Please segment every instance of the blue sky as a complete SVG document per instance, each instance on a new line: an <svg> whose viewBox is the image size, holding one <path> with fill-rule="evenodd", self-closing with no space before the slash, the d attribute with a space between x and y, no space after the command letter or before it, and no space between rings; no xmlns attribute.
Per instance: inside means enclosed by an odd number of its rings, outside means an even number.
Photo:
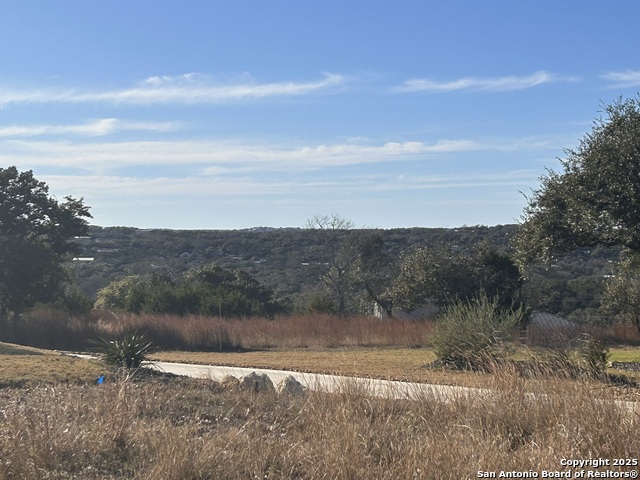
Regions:
<svg viewBox="0 0 640 480"><path fill-rule="evenodd" d="M535 188L546 167L556 168L565 148L574 148L600 114L602 105L621 97L635 97L640 90L639 1L395 1L188 1L43 2L7 0L0 3L0 166L14 165L47 182L53 195L83 197L92 208L93 224L162 228L214 229L301 226L315 214L338 214L359 226L378 227L489 225L517 222L526 202L521 193Z"/></svg>

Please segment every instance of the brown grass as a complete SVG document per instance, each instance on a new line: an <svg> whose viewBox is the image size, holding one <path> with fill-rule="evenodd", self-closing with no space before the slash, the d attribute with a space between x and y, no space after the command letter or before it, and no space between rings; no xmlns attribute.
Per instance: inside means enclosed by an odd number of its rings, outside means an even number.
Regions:
<svg viewBox="0 0 640 480"><path fill-rule="evenodd" d="M0 340L52 349L80 350L88 347L87 339L111 338L135 331L145 332L158 346L167 349L219 351L230 351L242 349L285 348L301 348L373 346L421 347L429 343L433 326L430 321L384 320L363 316L346 318L328 315L283 316L272 320L263 318L235 319L195 316L115 314L95 311L84 317L70 317L61 312L42 310L33 312L9 323L0 334Z"/></svg>
<svg viewBox="0 0 640 480"><path fill-rule="evenodd" d="M617 408L612 399L594 400L588 387L578 383L569 388L550 379L538 387L536 401L527 396L521 379L505 371L495 377L493 395L471 399L461 397L449 403L438 402L426 395L416 401L373 399L347 383L342 392L334 395L313 393L301 398L279 397L274 394L251 394L225 390L216 382L181 379L158 379L141 382L121 379L99 386L64 385L23 390L0 389L0 479L46 478L225 479L367 479L456 479L477 478L477 471L563 470L561 458L638 458L637 437L640 418Z"/></svg>
<svg viewBox="0 0 640 480"><path fill-rule="evenodd" d="M222 318L195 316L114 314L109 312L94 311L84 316L74 316L51 310L36 310L20 318L0 323L0 340L44 348L64 350L84 350L91 346L90 340L119 337L126 333L145 332L159 348L174 350L201 351L230 351L264 349L329 348L352 347L392 347L419 348L431 345L434 323L430 321L416 321L396 319L379 319L365 316L343 317L319 314L283 316L274 319L258 318ZM543 332L535 329L529 329L520 339L528 345L565 345L568 339L580 337L580 330ZM606 330L591 329L588 333L611 344L640 345L640 334L630 326L618 325Z"/></svg>
<svg viewBox="0 0 640 480"><path fill-rule="evenodd" d="M336 349L296 350L268 350L237 353L197 352L183 352L175 351L154 353L151 358L160 361L215 365L222 365L251 368L264 368L359 377L467 386L483 386L490 378L489 374L428 368L428 364L435 360L435 355L431 349L385 348L338 348Z"/></svg>
<svg viewBox="0 0 640 480"><path fill-rule="evenodd" d="M85 383L94 381L105 369L99 362L86 360L60 355L54 352L0 342L0 388L5 387L33 386L45 384L74 383Z"/></svg>

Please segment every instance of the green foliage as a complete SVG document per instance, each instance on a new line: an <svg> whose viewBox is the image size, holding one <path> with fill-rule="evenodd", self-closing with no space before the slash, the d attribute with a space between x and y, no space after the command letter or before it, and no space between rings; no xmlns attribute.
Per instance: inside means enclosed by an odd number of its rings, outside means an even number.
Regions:
<svg viewBox="0 0 640 480"><path fill-rule="evenodd" d="M618 319L633 324L640 331L640 253L628 253L616 266L614 273L608 280L603 297L603 309L613 315Z"/></svg>
<svg viewBox="0 0 640 480"><path fill-rule="evenodd" d="M98 292L96 304L97 309L121 311L136 313L168 313L181 315L194 314L209 316L271 316L280 311L280 305L273 300L273 293L262 285L246 272L228 270L216 265L209 265L204 267L191 269L175 281L166 275L135 275L113 282Z"/></svg>
<svg viewBox="0 0 640 480"><path fill-rule="evenodd" d="M434 351L439 360L445 364L461 369L486 370L502 358L503 350L502 340L508 339L523 320L523 309L514 310L501 308L496 300L491 300L485 295L480 295L470 300L456 302L447 306L436 328L433 340Z"/></svg>
<svg viewBox="0 0 640 480"><path fill-rule="evenodd" d="M153 344L145 335L135 332L126 334L123 338L114 340L102 340L96 343L96 350L102 354L102 361L108 365L119 368L134 369L140 367L142 363L146 361L149 354L153 352L154 348Z"/></svg>
<svg viewBox="0 0 640 480"><path fill-rule="evenodd" d="M362 231L357 240L355 274L358 284L362 286L369 300L374 302L381 308L386 311L387 315L392 316L393 298L391 287L396 274L397 263L385 249L384 240L381 231Z"/></svg>
<svg viewBox="0 0 640 480"><path fill-rule="evenodd" d="M329 291L322 284L314 288L309 288L302 292L297 296L295 306L296 311L303 314L315 314L319 313L324 314L337 314L338 310L338 306L330 291Z"/></svg>
<svg viewBox="0 0 640 480"><path fill-rule="evenodd" d="M399 273L394 285L393 294L397 306L409 311L430 300L442 305L459 300L472 300L479 292L505 306L511 306L518 303L521 284L519 271L509 256L493 249L482 246L466 252L446 245L438 245L430 247L418 247L402 258Z"/></svg>
<svg viewBox="0 0 640 480"><path fill-rule="evenodd" d="M609 363L610 353L608 348L599 340L587 335L582 338L582 344L579 350L582 360L586 364L588 371L594 374L600 374L604 373Z"/></svg>
<svg viewBox="0 0 640 480"><path fill-rule="evenodd" d="M67 196L62 204L48 194L48 186L34 178L32 171L20 172L14 167L0 168L0 314L7 311L19 313L39 302L51 302L62 293L64 283L68 278L63 266L69 255L78 252L77 245L73 242L74 236L86 235L88 228L86 218L90 218L89 209L82 201Z"/></svg>
<svg viewBox="0 0 640 480"><path fill-rule="evenodd" d="M634 252L640 252L640 98L619 101L604 107L607 117L595 122L591 132L583 137L577 150L567 150L562 173L551 171L541 178L541 187L533 193L523 214L523 224L517 239L520 261L524 264L538 259L549 260L559 253L573 250L578 247L599 245L612 246L622 246Z"/></svg>

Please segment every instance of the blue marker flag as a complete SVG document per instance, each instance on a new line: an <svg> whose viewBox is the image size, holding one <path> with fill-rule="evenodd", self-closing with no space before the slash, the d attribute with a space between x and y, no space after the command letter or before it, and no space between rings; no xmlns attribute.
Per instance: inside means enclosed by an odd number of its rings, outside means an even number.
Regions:
<svg viewBox="0 0 640 480"><path fill-rule="evenodd" d="M100 385L104 382L105 378L104 374L103 376L102 374L97 380L97 384Z"/></svg>

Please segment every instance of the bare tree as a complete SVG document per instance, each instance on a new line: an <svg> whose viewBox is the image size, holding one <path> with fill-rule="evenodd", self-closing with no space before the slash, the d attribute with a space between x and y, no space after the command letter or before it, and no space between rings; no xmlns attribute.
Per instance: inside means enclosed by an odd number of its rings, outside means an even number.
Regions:
<svg viewBox="0 0 640 480"><path fill-rule="evenodd" d="M347 311L348 297L354 288L354 278L353 274L356 264L354 225L351 221L344 219L337 215L316 215L307 221L306 227L316 232L319 243L323 251L323 257L327 260L328 267L321 276L321 281L329 290L337 306L337 312L343 316Z"/></svg>

